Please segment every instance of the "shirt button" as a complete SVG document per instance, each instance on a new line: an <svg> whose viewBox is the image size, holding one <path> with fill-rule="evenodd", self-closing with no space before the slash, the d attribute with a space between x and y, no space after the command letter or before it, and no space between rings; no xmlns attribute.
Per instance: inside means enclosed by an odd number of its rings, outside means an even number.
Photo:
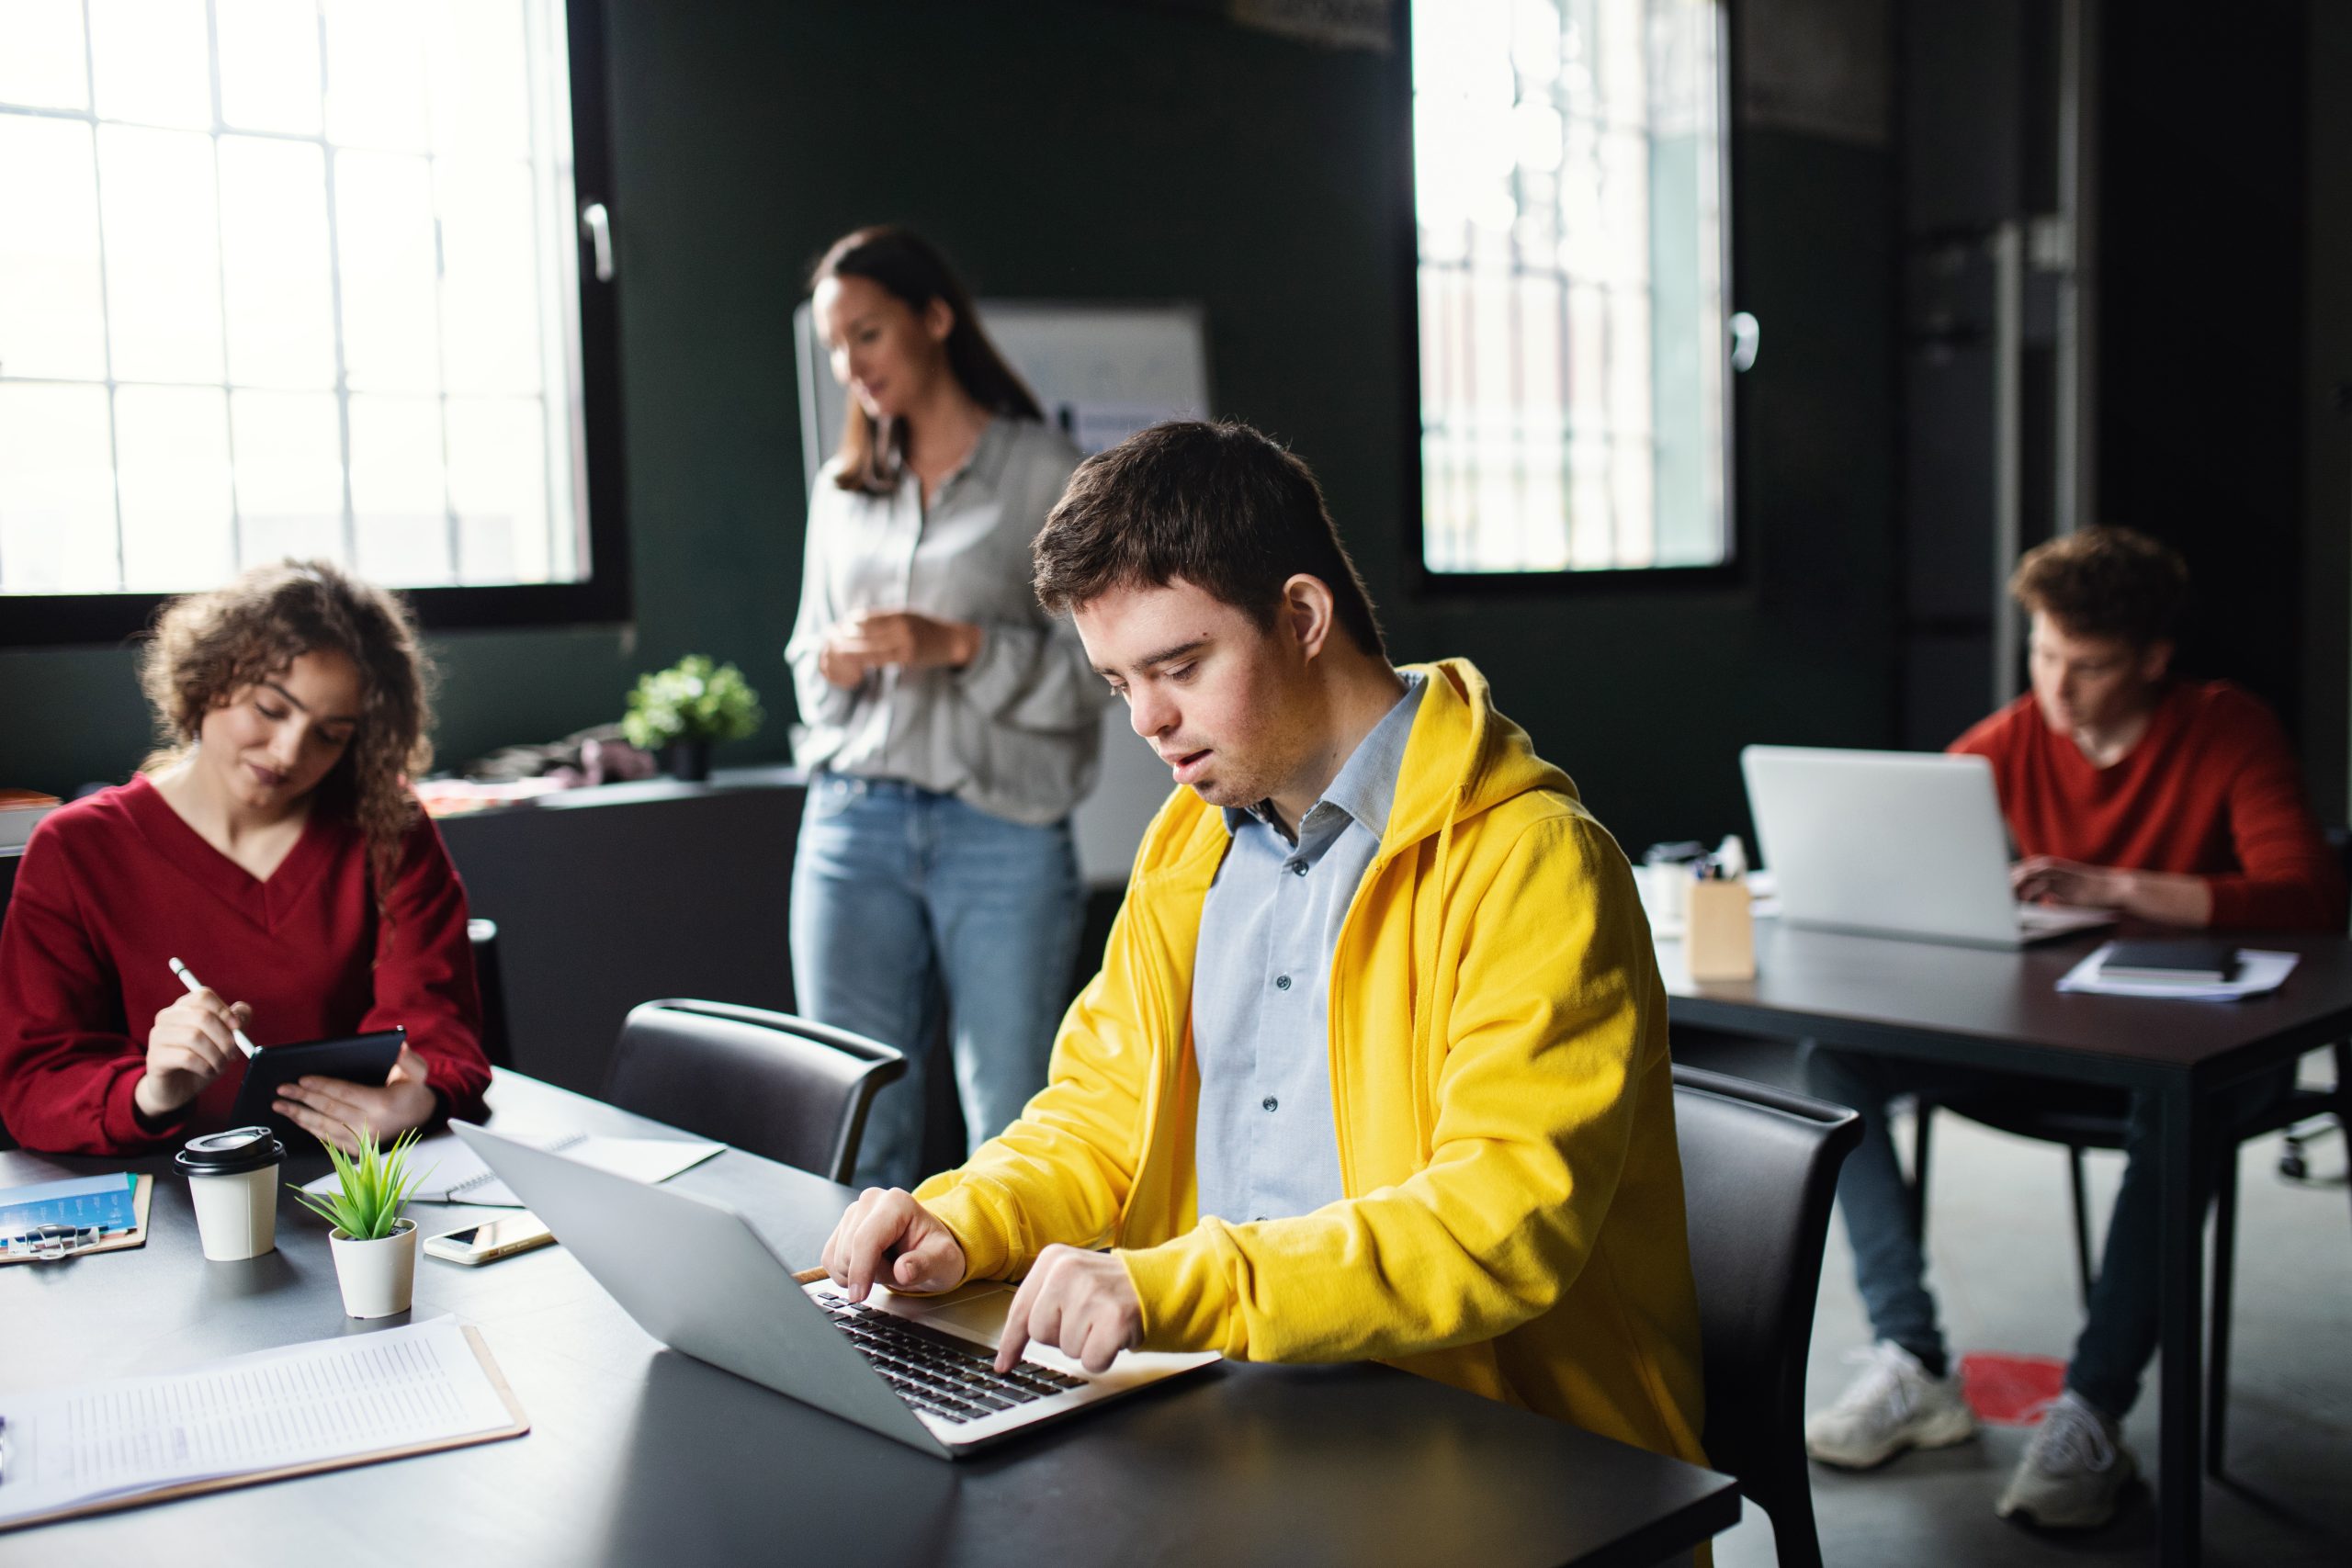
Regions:
<svg viewBox="0 0 2352 1568"><path fill-rule="evenodd" d="M1263 1110L1269 1112L1276 1111L1280 1106L1277 1097L1268 1096L1261 1100L1261 1106Z"/></svg>
<svg viewBox="0 0 2352 1568"><path fill-rule="evenodd" d="M1295 861L1288 863L1288 869L1295 875L1304 876L1307 872L1307 864L1303 861Z"/></svg>
<svg viewBox="0 0 2352 1568"><path fill-rule="evenodd" d="M1291 986L1291 978L1286 975L1277 976L1274 982L1276 988L1280 990L1287 990Z"/></svg>

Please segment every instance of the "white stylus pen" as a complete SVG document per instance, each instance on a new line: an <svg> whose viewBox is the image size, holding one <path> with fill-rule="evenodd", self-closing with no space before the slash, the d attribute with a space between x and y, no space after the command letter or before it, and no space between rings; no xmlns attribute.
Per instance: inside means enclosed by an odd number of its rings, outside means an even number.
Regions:
<svg viewBox="0 0 2352 1568"><path fill-rule="evenodd" d="M168 960L172 970L191 994L205 988L202 984L184 964L175 956ZM243 1032L232 1025L232 1039L246 1057L255 1056L257 1049Z"/></svg>

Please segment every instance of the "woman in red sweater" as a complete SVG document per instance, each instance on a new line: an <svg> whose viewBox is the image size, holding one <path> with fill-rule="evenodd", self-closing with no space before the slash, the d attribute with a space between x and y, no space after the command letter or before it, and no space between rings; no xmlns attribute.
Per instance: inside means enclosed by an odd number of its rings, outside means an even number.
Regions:
<svg viewBox="0 0 2352 1568"><path fill-rule="evenodd" d="M277 1111L322 1139L352 1149L361 1130L384 1137L455 1114L479 1115L489 1077L461 886L439 837L405 783L430 760L425 662L403 604L322 562L256 568L228 587L166 604L141 659L141 682L167 743L131 781L58 809L40 824L24 852L0 941L0 1122L28 1148L119 1155L224 1124L243 1073L235 1029L263 1047L403 1026L408 1042L384 1086L307 1077L288 1089ZM176 956L207 986L187 993L169 965Z"/></svg>

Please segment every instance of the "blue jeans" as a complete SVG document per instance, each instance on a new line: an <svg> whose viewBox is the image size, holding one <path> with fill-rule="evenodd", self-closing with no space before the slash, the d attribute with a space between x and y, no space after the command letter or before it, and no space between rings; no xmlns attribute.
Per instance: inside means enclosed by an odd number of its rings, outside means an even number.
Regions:
<svg viewBox="0 0 2352 1568"><path fill-rule="evenodd" d="M1084 907L1068 822L1040 828L1001 820L949 796L903 784L820 773L810 783L796 853L789 924L797 1004L805 1016L892 1044L909 1056L910 1075L878 1092L867 1122L854 1179L862 1184L911 1187L919 1178L926 1062L939 1022L934 998L943 991L968 1147L1000 1133L1046 1082L1051 1043L1068 993Z"/></svg>
<svg viewBox="0 0 2352 1568"><path fill-rule="evenodd" d="M2011 1091L2027 1100L2048 1088L2040 1080L1991 1071L1834 1050L1807 1041L1803 1057L1808 1084L1815 1096L1854 1108L1863 1117L1864 1137L1840 1172L1838 1194L1854 1258L1858 1287L1876 1337L1893 1341L1932 1364L1947 1355L1933 1297L1926 1288L1920 1242L1912 1222L1909 1195L1888 1130L1888 1102L1900 1095L1954 1096ZM2083 1328L2066 1373L2066 1385L2097 1408L2120 1420L2136 1403L2145 1371L2157 1348L2161 1179L2155 1154L2157 1108L2148 1095L2133 1094L2127 1127L2125 1176L2118 1192ZM2222 1090L2211 1106L2216 1147L2236 1156L2232 1128L2254 1117L2292 1089L2292 1065Z"/></svg>

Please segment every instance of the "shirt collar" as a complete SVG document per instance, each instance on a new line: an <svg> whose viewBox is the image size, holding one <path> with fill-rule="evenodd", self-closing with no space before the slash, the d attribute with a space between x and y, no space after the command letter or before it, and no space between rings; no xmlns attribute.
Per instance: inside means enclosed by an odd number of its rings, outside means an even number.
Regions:
<svg viewBox="0 0 2352 1568"><path fill-rule="evenodd" d="M1015 416L1001 413L991 415L963 461L944 478L933 498L934 503L951 489L977 483L992 491L998 487L1008 462L1012 443L1007 426ZM920 502L922 481L900 459L898 496Z"/></svg>
<svg viewBox="0 0 2352 1568"><path fill-rule="evenodd" d="M1327 806L1340 810L1377 838L1384 833L1394 801L1397 779L1426 677L1422 671L1399 671L1405 693L1358 745L1299 825L1302 840L1317 812ZM1273 829L1273 813L1271 801L1262 800L1250 807L1222 808L1228 833L1238 832L1245 823L1254 821Z"/></svg>

